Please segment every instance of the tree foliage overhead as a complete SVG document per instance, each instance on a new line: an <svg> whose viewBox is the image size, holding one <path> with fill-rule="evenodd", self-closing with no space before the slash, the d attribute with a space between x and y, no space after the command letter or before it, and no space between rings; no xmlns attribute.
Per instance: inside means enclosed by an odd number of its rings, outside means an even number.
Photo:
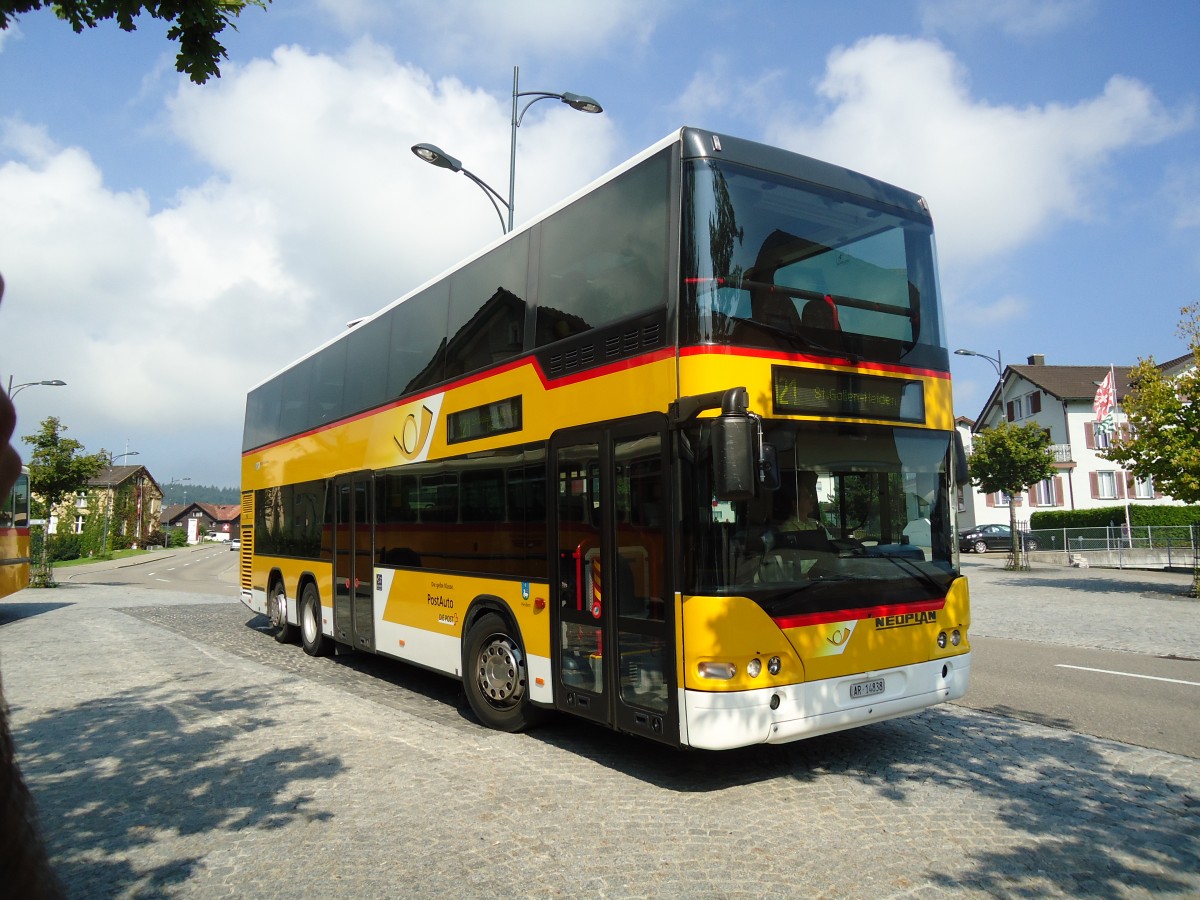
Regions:
<svg viewBox="0 0 1200 900"><path fill-rule="evenodd" d="M1051 440L1042 427L1034 423L1018 425L1002 421L997 426L980 432L973 440L973 448L969 461L969 471L973 482L985 493L1002 492L1014 497L1031 485L1050 477L1055 473L1053 455L1049 448Z"/></svg>
<svg viewBox="0 0 1200 900"><path fill-rule="evenodd" d="M1177 334L1187 342L1193 357L1191 367L1175 377L1170 377L1150 358L1141 359L1130 374L1131 388L1121 405L1130 423L1129 433L1121 436L1104 455L1140 478L1152 478L1156 488L1180 501L1191 504L1200 503L1200 400L1200 302L1182 308Z"/></svg>
<svg viewBox="0 0 1200 900"><path fill-rule="evenodd" d="M48 7L61 19L68 22L76 33L97 26L99 22L112 19L126 32L137 30L136 19L142 14L171 23L167 33L168 39L177 42L180 48L176 61L177 71L187 74L194 83L203 84L211 77L220 77L218 62L227 57L226 49L216 38L227 26L236 30L233 22L248 5L264 8L268 0L56 0L0 0L0 30L7 29L13 16Z"/></svg>
<svg viewBox="0 0 1200 900"><path fill-rule="evenodd" d="M51 416L42 421L38 432L21 438L33 448L29 464L31 491L40 495L47 503L48 513L53 511L63 497L83 489L89 480L101 470L107 461L102 454L84 454L82 443L62 436L67 429L57 417Z"/></svg>

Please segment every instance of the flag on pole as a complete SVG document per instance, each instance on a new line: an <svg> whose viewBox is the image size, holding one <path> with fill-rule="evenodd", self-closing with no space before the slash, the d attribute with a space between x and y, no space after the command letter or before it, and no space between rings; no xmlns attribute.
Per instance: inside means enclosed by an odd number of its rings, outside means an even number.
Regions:
<svg viewBox="0 0 1200 900"><path fill-rule="evenodd" d="M1094 413L1097 421L1102 421L1108 418L1112 412L1115 401L1113 370L1111 369L1100 384L1095 394L1094 401Z"/></svg>

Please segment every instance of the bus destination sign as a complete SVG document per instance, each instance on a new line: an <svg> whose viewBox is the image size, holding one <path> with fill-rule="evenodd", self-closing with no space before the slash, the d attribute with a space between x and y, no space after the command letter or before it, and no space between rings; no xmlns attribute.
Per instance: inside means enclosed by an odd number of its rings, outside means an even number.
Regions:
<svg viewBox="0 0 1200 900"><path fill-rule="evenodd" d="M809 415L840 418L875 419L910 422L924 421L923 385L920 381L832 371L772 366L773 409L775 414Z"/></svg>

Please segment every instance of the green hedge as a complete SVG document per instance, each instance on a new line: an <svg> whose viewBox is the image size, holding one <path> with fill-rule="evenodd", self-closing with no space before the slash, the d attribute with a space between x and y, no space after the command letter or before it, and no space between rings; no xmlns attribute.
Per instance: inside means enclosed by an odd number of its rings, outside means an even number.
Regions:
<svg viewBox="0 0 1200 900"><path fill-rule="evenodd" d="M1030 519L1030 529L1105 527L1111 525L1123 525L1125 521L1125 506L1112 506L1083 510L1055 510L1034 512ZM1200 506L1167 506L1130 504L1129 510L1130 524L1134 526L1181 526L1200 524Z"/></svg>

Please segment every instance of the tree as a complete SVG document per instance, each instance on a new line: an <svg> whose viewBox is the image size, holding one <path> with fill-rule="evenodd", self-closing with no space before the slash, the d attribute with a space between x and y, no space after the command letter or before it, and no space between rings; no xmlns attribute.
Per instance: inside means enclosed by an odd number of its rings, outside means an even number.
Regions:
<svg viewBox="0 0 1200 900"><path fill-rule="evenodd" d="M1186 504L1200 504L1200 394L1200 301L1182 308L1177 334L1187 342L1193 357L1190 368L1171 378L1149 357L1141 359L1130 374L1130 390L1121 404L1130 424L1128 431L1117 436L1103 456L1118 463L1139 478L1153 480L1155 488ZM1200 569L1194 569L1193 594L1200 590Z"/></svg>
<svg viewBox="0 0 1200 900"><path fill-rule="evenodd" d="M121 29L128 32L136 30L136 18L144 12L151 17L172 23L167 32L168 39L179 43L176 70L187 74L194 83L203 84L211 77L220 77L218 62L228 56L225 48L216 38L228 26L235 29L233 22L249 4L263 8L269 0L58 0L0 0L0 30L6 30L14 15L50 7L59 18L68 22L76 33L81 33L84 27L94 28L102 20L115 19Z"/></svg>
<svg viewBox="0 0 1200 900"><path fill-rule="evenodd" d="M1027 487L1052 476L1054 472L1054 457L1050 448L1050 437L1042 427L1034 423L1018 426L1005 421L978 434L974 440L968 466L972 481L985 493L1003 492L1010 497L1010 526L1012 533L1012 563L1014 568L1023 568L1022 559L1023 550L1017 533L1015 499Z"/></svg>
<svg viewBox="0 0 1200 900"><path fill-rule="evenodd" d="M47 520L65 496L79 491L108 461L100 454L87 455L83 453L83 445L76 440L63 437L62 433L68 430L56 416L44 419L37 433L21 438L33 448L29 464L31 492L39 494L46 504ZM53 579L48 560L48 540L44 540L40 570L32 579L35 585L53 586Z"/></svg>

